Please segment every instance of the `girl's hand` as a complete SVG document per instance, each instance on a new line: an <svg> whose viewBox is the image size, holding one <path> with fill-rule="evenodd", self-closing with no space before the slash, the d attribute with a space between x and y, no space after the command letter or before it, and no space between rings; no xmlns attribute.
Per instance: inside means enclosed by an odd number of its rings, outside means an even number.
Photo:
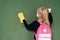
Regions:
<svg viewBox="0 0 60 40"><path fill-rule="evenodd" d="M22 24L24 19L25 21L25 18L23 12L19 12L18 15L20 21Z"/></svg>

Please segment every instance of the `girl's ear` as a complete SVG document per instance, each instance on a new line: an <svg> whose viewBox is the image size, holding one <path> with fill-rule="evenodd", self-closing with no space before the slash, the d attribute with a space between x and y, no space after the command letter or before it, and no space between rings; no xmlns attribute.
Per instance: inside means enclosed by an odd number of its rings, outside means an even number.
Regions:
<svg viewBox="0 0 60 40"><path fill-rule="evenodd" d="M36 15L38 18L38 13Z"/></svg>
<svg viewBox="0 0 60 40"><path fill-rule="evenodd" d="M38 17L39 16L37 12L36 16Z"/></svg>

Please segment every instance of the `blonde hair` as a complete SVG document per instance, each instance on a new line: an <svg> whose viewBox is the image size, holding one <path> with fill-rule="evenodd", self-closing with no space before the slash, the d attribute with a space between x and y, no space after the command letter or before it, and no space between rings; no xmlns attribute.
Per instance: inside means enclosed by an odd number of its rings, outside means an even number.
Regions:
<svg viewBox="0 0 60 40"><path fill-rule="evenodd" d="M46 18L43 17L44 14L41 13L42 10L47 8L42 7L38 9L37 10L38 18L44 23L48 24L49 25L50 25L49 20L47 22Z"/></svg>

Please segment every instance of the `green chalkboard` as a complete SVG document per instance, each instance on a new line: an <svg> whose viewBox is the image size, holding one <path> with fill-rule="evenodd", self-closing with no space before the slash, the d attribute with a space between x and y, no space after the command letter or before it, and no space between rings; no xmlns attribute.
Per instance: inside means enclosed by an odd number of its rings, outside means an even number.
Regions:
<svg viewBox="0 0 60 40"><path fill-rule="evenodd" d="M35 20L36 20L36 12L39 7L47 7L48 9L48 7L52 8L52 12L53 20L52 29L53 35L52 36L52 40L60 40L60 7L59 3L60 5L60 0L0 0L0 40L34 40L34 38L33 37L35 36L33 36L34 32L29 31L25 29L24 25L21 23L20 22L17 16L18 12L22 11L24 14L27 22L30 23Z"/></svg>

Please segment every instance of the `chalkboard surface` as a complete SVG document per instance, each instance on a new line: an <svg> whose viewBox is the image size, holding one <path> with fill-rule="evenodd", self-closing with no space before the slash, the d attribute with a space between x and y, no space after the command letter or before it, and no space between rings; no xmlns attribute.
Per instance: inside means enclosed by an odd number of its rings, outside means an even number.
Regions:
<svg viewBox="0 0 60 40"><path fill-rule="evenodd" d="M51 27L52 29L53 35L52 36L52 40L60 40L60 7L59 3L60 5L60 0L0 0L0 40L34 40L33 36L34 38L33 34L35 33L27 30L26 31L24 24L20 23L20 22L17 15L19 11L20 13L20 11L23 12L27 22L30 24L32 22L37 19L36 16L36 12L39 7L45 7L50 8L48 7L52 8L52 12L53 20L54 21Z"/></svg>

